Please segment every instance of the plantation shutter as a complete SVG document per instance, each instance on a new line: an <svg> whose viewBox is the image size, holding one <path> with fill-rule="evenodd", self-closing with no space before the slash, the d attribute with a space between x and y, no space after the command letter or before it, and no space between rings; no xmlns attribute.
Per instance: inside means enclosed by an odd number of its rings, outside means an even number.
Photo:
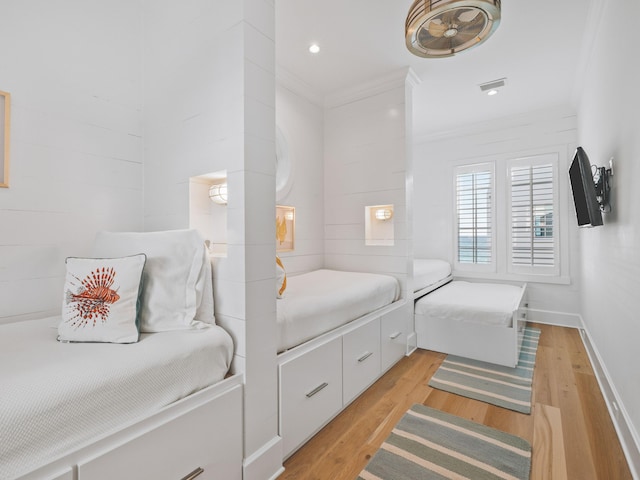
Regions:
<svg viewBox="0 0 640 480"><path fill-rule="evenodd" d="M557 269L557 234L555 225L556 221L555 217L557 209L555 205L555 167L553 163L549 163L547 158L546 162L535 161L527 162L517 162L510 167L511 233L511 264L513 271L521 267L533 272L543 269Z"/></svg>
<svg viewBox="0 0 640 480"><path fill-rule="evenodd" d="M457 231L457 260L459 264L491 265L493 261L493 200L492 196L493 182L493 173L492 166L484 164L473 166L459 167L456 177Z"/></svg>

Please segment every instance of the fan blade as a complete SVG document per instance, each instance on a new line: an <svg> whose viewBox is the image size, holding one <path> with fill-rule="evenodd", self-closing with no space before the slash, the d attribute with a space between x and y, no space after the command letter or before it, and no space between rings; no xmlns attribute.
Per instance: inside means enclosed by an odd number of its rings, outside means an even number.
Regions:
<svg viewBox="0 0 640 480"><path fill-rule="evenodd" d="M455 18L454 18L458 10L454 9L444 12L441 16L443 25L449 26L455 23Z"/></svg>
<svg viewBox="0 0 640 480"><path fill-rule="evenodd" d="M477 33L475 32L459 32L456 36L452 38L452 40L455 44L456 47L465 43L477 37Z"/></svg>
<svg viewBox="0 0 640 480"><path fill-rule="evenodd" d="M463 9L459 14L457 17L457 20L462 23L467 23L471 22L477 18L480 13L477 9Z"/></svg>
<svg viewBox="0 0 640 480"><path fill-rule="evenodd" d="M428 25L428 31L431 36L437 38L442 37L447 28L446 24L440 23L435 23L434 21L430 21Z"/></svg>
<svg viewBox="0 0 640 480"><path fill-rule="evenodd" d="M485 25L487 21L486 17L481 14L477 14L473 19L468 22L461 22L460 24L461 28L465 28L466 29L470 28L474 28L480 31Z"/></svg>
<svg viewBox="0 0 640 480"><path fill-rule="evenodd" d="M452 43L450 38L443 37L441 38L432 40L426 44L422 44L427 48L434 50L449 50L453 48Z"/></svg>

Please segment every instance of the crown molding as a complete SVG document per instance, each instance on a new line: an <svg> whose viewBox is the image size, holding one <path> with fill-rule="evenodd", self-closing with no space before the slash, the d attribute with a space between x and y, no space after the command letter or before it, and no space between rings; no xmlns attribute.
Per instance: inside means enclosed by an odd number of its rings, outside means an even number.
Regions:
<svg viewBox="0 0 640 480"><path fill-rule="evenodd" d="M576 117L575 107L567 103L536 110L523 112L460 125L449 129L437 131L432 131L414 132L413 139L414 145L439 141L451 138L473 135L480 135L503 130L547 121L551 119Z"/></svg>
<svg viewBox="0 0 640 480"><path fill-rule="evenodd" d="M421 78L416 73L410 66L407 70L406 79L407 84L413 88L419 86L422 82Z"/></svg>
<svg viewBox="0 0 640 480"><path fill-rule="evenodd" d="M420 79L411 68L406 67L373 80L341 90L326 96L324 104L325 108L333 108L367 98L389 90L393 88L405 87L407 80L412 87L420 83Z"/></svg>
<svg viewBox="0 0 640 480"><path fill-rule="evenodd" d="M276 66L276 82L284 88L298 95L303 97L312 103L322 108L324 97L322 93L287 70L280 66Z"/></svg>

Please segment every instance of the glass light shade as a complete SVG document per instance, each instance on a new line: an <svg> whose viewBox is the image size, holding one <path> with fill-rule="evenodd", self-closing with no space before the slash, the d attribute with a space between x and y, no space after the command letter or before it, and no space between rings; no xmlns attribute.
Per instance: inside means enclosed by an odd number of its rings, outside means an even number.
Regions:
<svg viewBox="0 0 640 480"><path fill-rule="evenodd" d="M375 211L375 218L382 221L387 220L391 218L393 214L392 210L388 208L382 208Z"/></svg>
<svg viewBox="0 0 640 480"><path fill-rule="evenodd" d="M228 200L227 183L223 183L221 184L216 184L211 186L209 190L209 196L211 200L215 203L222 205L226 205Z"/></svg>

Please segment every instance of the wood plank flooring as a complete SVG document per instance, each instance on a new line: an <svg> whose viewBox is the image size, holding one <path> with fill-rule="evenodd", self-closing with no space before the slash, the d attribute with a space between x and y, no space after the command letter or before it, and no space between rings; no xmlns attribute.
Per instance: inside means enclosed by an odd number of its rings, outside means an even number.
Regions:
<svg viewBox="0 0 640 480"><path fill-rule="evenodd" d="M444 359L444 354L420 350L403 359L283 464L286 470L277 480L354 480L408 408L416 402L517 435L533 444L531 479L607 480L632 479L628 466L578 331L574 329L538 324L530 324L542 330L534 376L531 415L522 414L431 388L426 384Z"/></svg>

